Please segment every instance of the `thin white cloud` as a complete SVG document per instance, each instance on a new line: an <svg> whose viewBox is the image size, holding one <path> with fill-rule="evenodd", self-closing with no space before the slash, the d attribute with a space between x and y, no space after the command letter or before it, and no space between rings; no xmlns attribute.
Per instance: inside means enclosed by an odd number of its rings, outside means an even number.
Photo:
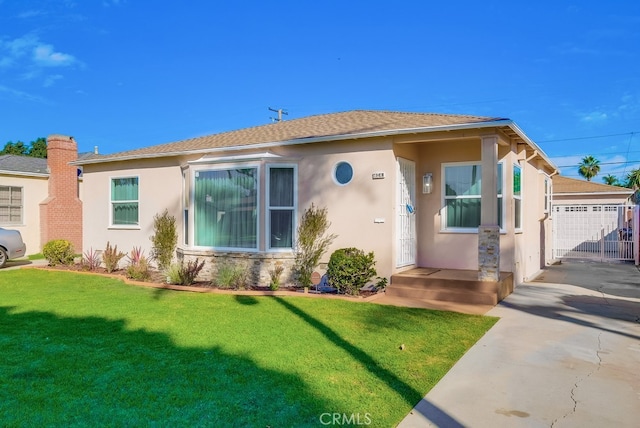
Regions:
<svg viewBox="0 0 640 428"><path fill-rule="evenodd" d="M55 52L52 45L40 44L33 49L33 60L40 65L50 67L61 67L73 65L78 61L71 55L59 52Z"/></svg>
<svg viewBox="0 0 640 428"><path fill-rule="evenodd" d="M49 67L69 66L81 64L73 55L56 51L52 45L41 42L38 37L32 34L27 35L11 40L4 40L0 38L0 66L6 67L13 66L23 67L29 65ZM31 62L19 64L22 60Z"/></svg>
<svg viewBox="0 0 640 428"><path fill-rule="evenodd" d="M104 0L102 3L103 7L118 6L126 1L122 0Z"/></svg>
<svg viewBox="0 0 640 428"><path fill-rule="evenodd" d="M46 87L50 87L54 85L56 81L57 81L64 78L63 77L62 75L50 75L46 77L43 83L43 86Z"/></svg>
<svg viewBox="0 0 640 428"><path fill-rule="evenodd" d="M28 10L23 12L18 15L18 18L23 19L27 19L35 17L44 16L46 15L46 12L42 10Z"/></svg>
<svg viewBox="0 0 640 428"><path fill-rule="evenodd" d="M29 34L12 40L6 40L0 39L0 66L7 67L11 66L17 63L21 58L26 56L37 46L38 42L37 37Z"/></svg>
<svg viewBox="0 0 640 428"><path fill-rule="evenodd" d="M25 81L40 81L44 87L51 87L64 76L60 73L50 74L47 70L54 68L58 69L78 66L82 67L83 63L71 54L57 51L52 44L43 43L35 34L31 33L14 39L0 38L0 74L3 70L11 73L13 77ZM19 96L19 94L13 94L18 98L29 98ZM4 92L10 92L5 87Z"/></svg>
<svg viewBox="0 0 640 428"><path fill-rule="evenodd" d="M606 121L609 117L607 113L600 111L595 111L581 115L580 119L582 122L591 123L600 123Z"/></svg>
<svg viewBox="0 0 640 428"><path fill-rule="evenodd" d="M22 100L39 102L41 103L50 104L47 100L39 96L35 95L22 91L17 90L7 87L3 85L0 85L0 95L4 93L8 94L14 98L17 98Z"/></svg>

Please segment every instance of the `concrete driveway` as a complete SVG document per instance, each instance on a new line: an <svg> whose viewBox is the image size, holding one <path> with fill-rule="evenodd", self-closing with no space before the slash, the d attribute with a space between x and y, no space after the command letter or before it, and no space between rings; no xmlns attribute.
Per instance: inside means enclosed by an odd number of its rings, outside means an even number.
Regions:
<svg viewBox="0 0 640 428"><path fill-rule="evenodd" d="M640 427L640 273L635 266L624 264L607 265L583 262L566 262L548 269L534 281L518 286L515 292L488 313L501 319L451 370L398 426L403 427L441 426L446 427Z"/></svg>

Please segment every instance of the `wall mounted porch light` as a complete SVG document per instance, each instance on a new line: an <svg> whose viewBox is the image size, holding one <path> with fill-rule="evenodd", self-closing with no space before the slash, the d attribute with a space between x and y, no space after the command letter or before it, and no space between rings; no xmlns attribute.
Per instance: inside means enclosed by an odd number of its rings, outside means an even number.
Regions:
<svg viewBox="0 0 640 428"><path fill-rule="evenodd" d="M423 176L422 185L422 193L425 194L431 194L433 190L433 174L431 173L427 173Z"/></svg>

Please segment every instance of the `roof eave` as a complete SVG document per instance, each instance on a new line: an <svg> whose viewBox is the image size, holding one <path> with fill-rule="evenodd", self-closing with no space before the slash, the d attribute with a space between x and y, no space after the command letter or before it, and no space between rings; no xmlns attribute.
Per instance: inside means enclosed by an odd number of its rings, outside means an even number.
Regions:
<svg viewBox="0 0 640 428"><path fill-rule="evenodd" d="M555 165L541 148L527 136L524 132L514 121L510 120L509 126L526 144L530 145L533 149L537 151L539 156L556 172L558 173L560 172L559 168Z"/></svg>
<svg viewBox="0 0 640 428"><path fill-rule="evenodd" d="M48 178L49 174L48 173L26 172L22 171L6 170L0 170L0 175L10 175L21 176L39 178Z"/></svg>
<svg viewBox="0 0 640 428"><path fill-rule="evenodd" d="M510 126L514 123L509 119L491 120L493 121L422 127L397 129L357 133L343 134L278 141L245 145L188 150L143 154L132 154L124 156L119 156L106 159L102 158L82 160L77 160L69 163L73 165L82 165L126 161L130 160L147 159L180 156L223 151L235 151L251 149L267 149L272 147L315 143L351 139L356 139L386 136L432 132L497 127Z"/></svg>
<svg viewBox="0 0 640 428"><path fill-rule="evenodd" d="M592 196L596 195L603 196L607 195L614 196L628 196L634 194L633 190L629 189L629 191L609 192L600 192L596 191L590 192L553 192L553 196Z"/></svg>

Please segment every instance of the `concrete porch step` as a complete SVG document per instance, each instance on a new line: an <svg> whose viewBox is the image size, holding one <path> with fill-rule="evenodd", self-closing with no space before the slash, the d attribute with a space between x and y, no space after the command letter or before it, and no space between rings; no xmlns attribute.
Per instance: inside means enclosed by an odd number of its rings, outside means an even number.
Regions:
<svg viewBox="0 0 640 428"><path fill-rule="evenodd" d="M474 304L494 305L498 303L498 293L497 288L491 291L467 289L463 286L459 286L453 283L450 288L446 288L446 283L441 286L433 287L429 285L425 286L404 286L394 285L387 288L386 293L391 296L403 298L424 299L428 300L447 301Z"/></svg>
<svg viewBox="0 0 640 428"><path fill-rule="evenodd" d="M451 302L468 305L485 305L494 306L513 291L513 277L511 273L501 273L499 282L479 281L477 277L477 271L427 268L416 268L407 271L392 275L390 283L386 290L386 296L397 298L422 301L428 301Z"/></svg>

